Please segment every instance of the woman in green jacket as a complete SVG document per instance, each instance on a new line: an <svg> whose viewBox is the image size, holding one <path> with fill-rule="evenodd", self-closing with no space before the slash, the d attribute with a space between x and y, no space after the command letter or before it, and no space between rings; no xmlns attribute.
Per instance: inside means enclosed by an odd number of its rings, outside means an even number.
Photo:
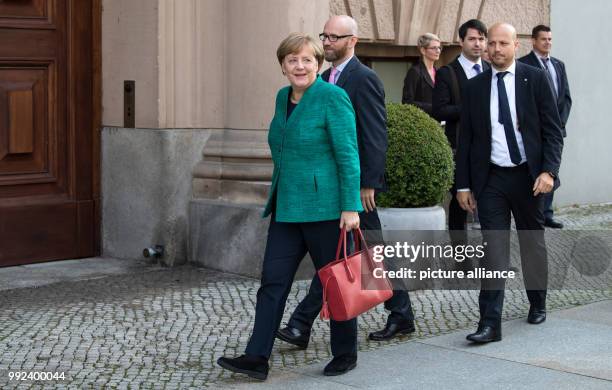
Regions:
<svg viewBox="0 0 612 390"><path fill-rule="evenodd" d="M275 113L270 126L268 139L274 165L273 177L268 201L263 216L271 215L260 288L258 292L254 327L244 355L234 358L221 357L217 363L227 369L259 379L266 379L269 367L268 362L284 310L285 303L300 262L308 251L317 270L334 259L341 228L352 229L359 227L359 213L362 209L360 198L360 172L354 112L347 94L340 88L323 81L318 75L324 60L323 50L319 41L307 35L293 33L281 42L276 54L283 73L291 83L277 93ZM357 322L353 320L340 322L331 321L331 347L334 358L325 368L324 375L339 375L355 367L357 355Z"/></svg>

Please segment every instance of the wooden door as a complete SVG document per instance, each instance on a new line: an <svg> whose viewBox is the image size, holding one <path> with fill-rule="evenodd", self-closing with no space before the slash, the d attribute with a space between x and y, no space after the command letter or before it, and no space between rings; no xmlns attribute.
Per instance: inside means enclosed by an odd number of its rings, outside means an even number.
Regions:
<svg viewBox="0 0 612 390"><path fill-rule="evenodd" d="M94 73L96 66L94 45L96 45L94 0L0 0L0 266L91 256L96 254L98 243L97 198L99 159L96 123L97 117Z"/></svg>

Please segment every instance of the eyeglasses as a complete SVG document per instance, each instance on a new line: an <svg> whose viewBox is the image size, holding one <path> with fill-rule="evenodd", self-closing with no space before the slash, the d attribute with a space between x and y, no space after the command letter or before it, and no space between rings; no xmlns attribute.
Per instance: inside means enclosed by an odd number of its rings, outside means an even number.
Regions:
<svg viewBox="0 0 612 390"><path fill-rule="evenodd" d="M426 50L430 50L439 51L441 52L442 51L442 47L438 46L439 47L427 47Z"/></svg>
<svg viewBox="0 0 612 390"><path fill-rule="evenodd" d="M319 36L320 40L323 42L327 39L331 42L336 42L340 39L353 36L353 34L343 35L338 35L332 34L328 35L328 34L321 33Z"/></svg>

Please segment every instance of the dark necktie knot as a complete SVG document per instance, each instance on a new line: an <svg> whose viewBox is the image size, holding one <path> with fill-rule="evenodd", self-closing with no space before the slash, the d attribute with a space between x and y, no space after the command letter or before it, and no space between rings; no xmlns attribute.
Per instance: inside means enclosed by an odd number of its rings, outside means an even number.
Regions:
<svg viewBox="0 0 612 390"><path fill-rule="evenodd" d="M473 68L476 72L478 74L482 73L481 66L480 64L475 64L474 63Z"/></svg>
<svg viewBox="0 0 612 390"><path fill-rule="evenodd" d="M503 71L505 72L498 72L497 74L498 80L503 80L503 79L509 72L507 71Z"/></svg>
<svg viewBox="0 0 612 390"><path fill-rule="evenodd" d="M549 61L549 58L541 58L542 61L545 66L547 66Z"/></svg>

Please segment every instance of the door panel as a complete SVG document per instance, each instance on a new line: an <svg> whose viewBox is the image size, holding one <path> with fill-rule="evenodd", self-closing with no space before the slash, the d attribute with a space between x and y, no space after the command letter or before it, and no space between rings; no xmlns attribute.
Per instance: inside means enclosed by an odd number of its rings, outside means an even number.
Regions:
<svg viewBox="0 0 612 390"><path fill-rule="evenodd" d="M55 28L54 23L54 18L56 14L58 3L64 3L68 0L0 0L0 27L33 28ZM88 0L83 1L90 3Z"/></svg>
<svg viewBox="0 0 612 390"><path fill-rule="evenodd" d="M2 208L2 217L0 221L0 241L4 244L0 248L0 257L8 264L21 264L42 261L77 257L73 247L76 235L76 219L72 217L76 212L76 205L72 202L65 202L51 205L47 202L46 204L32 205ZM11 221L10 226L3 221Z"/></svg>
<svg viewBox="0 0 612 390"><path fill-rule="evenodd" d="M50 144L49 137L54 135L57 123L48 123L54 116L46 114L55 111L50 105L49 93L52 97L56 92L49 84L49 67L35 68L23 66L12 68L0 62L0 117L5 118L0 124L0 175L0 183L11 180L8 175L23 175L25 180L27 175L47 173L50 171L48 158L51 154L46 146Z"/></svg>
<svg viewBox="0 0 612 390"><path fill-rule="evenodd" d="M98 174L94 172L93 127L94 100L93 89L93 37L91 28L95 1L80 0L0 0L0 266L95 255L96 205L93 192L93 184Z"/></svg>

